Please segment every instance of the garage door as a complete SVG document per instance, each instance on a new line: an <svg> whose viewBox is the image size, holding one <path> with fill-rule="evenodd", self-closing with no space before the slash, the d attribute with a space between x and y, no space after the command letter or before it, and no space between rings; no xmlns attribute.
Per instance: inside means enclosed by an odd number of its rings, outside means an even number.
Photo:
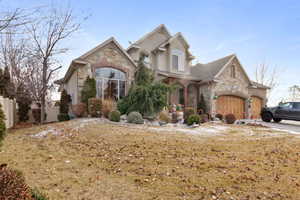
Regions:
<svg viewBox="0 0 300 200"><path fill-rule="evenodd" d="M234 114L237 119L242 119L244 118L245 108L245 104L243 99L239 97L233 96L219 96L217 100L217 113L219 113L223 115L224 116L231 113Z"/></svg>
<svg viewBox="0 0 300 200"><path fill-rule="evenodd" d="M251 114L253 119L256 119L260 118L260 114L263 104L262 99L258 97L252 97L251 100L252 98L251 109Z"/></svg>

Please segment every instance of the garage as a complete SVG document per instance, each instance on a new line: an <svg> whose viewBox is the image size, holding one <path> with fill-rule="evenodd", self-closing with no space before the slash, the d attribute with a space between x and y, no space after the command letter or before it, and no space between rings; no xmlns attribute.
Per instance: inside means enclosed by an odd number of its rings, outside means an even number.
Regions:
<svg viewBox="0 0 300 200"><path fill-rule="evenodd" d="M263 102L261 98L253 96L251 98L252 102L251 100L251 118L254 119L259 119L260 117L260 113L263 106Z"/></svg>
<svg viewBox="0 0 300 200"><path fill-rule="evenodd" d="M231 113L234 114L237 119L243 119L245 114L245 103L244 99L236 96L224 95L226 96L219 96L217 100L217 113L221 114L224 116Z"/></svg>

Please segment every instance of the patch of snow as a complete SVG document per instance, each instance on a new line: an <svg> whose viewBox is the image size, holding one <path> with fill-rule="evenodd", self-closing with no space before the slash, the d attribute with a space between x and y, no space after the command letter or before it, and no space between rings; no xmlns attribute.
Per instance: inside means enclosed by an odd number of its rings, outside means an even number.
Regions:
<svg viewBox="0 0 300 200"><path fill-rule="evenodd" d="M52 129L47 129L49 130L45 130L31 136L33 137L40 138L45 137L49 134L55 135L59 135L62 133L58 130Z"/></svg>

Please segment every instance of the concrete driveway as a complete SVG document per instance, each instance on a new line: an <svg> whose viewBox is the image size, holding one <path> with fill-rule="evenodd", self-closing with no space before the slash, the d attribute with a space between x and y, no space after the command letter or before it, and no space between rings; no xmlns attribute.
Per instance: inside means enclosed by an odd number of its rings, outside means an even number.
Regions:
<svg viewBox="0 0 300 200"><path fill-rule="evenodd" d="M255 122L259 123L263 125L271 128L278 129L282 130L287 131L294 134L300 134L300 121L292 121L284 120L279 123L271 122L270 123L264 122L261 120L256 120Z"/></svg>

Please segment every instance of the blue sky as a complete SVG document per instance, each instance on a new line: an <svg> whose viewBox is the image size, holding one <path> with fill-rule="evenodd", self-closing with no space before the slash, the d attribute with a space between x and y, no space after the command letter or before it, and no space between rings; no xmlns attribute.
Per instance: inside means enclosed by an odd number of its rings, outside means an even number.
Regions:
<svg viewBox="0 0 300 200"><path fill-rule="evenodd" d="M272 94L271 104L277 103L281 98L286 96L288 87L300 83L300 60L299 56L300 48L300 1L294 0L218 0L196 1L156 0L149 1L143 0L113 0L107 1L95 0L83 1L75 0L63 1L29 0L2 0L1 4L6 4L2 9L13 7L27 8L49 4L70 5L79 17L90 15L87 21L85 21L80 32L65 42L71 50L60 59L64 67L59 76L63 76L70 61L84 53L113 35L125 49L128 45L128 41L134 41L153 29L160 24L165 24L171 33L182 32L190 45L191 51L197 58L199 62L205 63L232 53L236 54L249 75L253 80L255 67L260 63L266 62L271 68L277 66L281 71L279 79L280 85Z"/></svg>

